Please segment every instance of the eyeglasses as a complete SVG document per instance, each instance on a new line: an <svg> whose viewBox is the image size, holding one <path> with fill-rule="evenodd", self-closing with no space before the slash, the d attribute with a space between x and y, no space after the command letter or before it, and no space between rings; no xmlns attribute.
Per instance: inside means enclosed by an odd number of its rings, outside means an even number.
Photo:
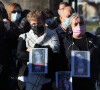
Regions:
<svg viewBox="0 0 100 90"><path fill-rule="evenodd" d="M17 13L15 12L20 13L22 12L19 10L13 10L12 13Z"/></svg>
<svg viewBox="0 0 100 90"><path fill-rule="evenodd" d="M61 8L58 10L63 10L65 8Z"/></svg>

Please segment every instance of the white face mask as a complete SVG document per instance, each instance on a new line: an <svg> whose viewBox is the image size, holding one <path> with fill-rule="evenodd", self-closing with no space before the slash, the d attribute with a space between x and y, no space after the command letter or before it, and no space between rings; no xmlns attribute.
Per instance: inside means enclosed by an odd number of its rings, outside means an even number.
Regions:
<svg viewBox="0 0 100 90"><path fill-rule="evenodd" d="M21 14L19 13L12 13L11 18L13 21L17 21L21 18Z"/></svg>

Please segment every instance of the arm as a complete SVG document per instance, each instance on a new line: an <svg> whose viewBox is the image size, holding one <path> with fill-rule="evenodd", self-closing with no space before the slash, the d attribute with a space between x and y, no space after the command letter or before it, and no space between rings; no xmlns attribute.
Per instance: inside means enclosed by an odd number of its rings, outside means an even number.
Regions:
<svg viewBox="0 0 100 90"><path fill-rule="evenodd" d="M59 51L59 45L60 47L58 36L56 33L55 31L51 37L51 40L50 47L54 53L58 53Z"/></svg>
<svg viewBox="0 0 100 90"><path fill-rule="evenodd" d="M27 50L25 40L24 40L20 37L18 40L17 53L18 60L25 61L27 61L28 63L29 59L29 52L25 51Z"/></svg>

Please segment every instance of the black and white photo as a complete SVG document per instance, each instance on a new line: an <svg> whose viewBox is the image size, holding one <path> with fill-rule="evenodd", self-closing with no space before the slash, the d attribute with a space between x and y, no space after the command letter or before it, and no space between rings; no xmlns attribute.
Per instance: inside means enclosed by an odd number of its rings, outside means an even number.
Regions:
<svg viewBox="0 0 100 90"><path fill-rule="evenodd" d="M37 73L47 73L47 68L48 54L48 49L44 48L33 48L32 50L31 48L29 55L30 53L29 58L29 73L34 73L32 72Z"/></svg>

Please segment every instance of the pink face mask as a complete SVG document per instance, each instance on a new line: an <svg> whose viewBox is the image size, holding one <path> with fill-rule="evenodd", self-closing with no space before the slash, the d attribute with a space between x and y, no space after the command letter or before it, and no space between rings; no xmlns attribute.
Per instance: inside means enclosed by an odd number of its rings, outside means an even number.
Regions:
<svg viewBox="0 0 100 90"><path fill-rule="evenodd" d="M84 25L75 27L71 28L73 29L73 34L76 36L84 35L86 30L86 26Z"/></svg>

